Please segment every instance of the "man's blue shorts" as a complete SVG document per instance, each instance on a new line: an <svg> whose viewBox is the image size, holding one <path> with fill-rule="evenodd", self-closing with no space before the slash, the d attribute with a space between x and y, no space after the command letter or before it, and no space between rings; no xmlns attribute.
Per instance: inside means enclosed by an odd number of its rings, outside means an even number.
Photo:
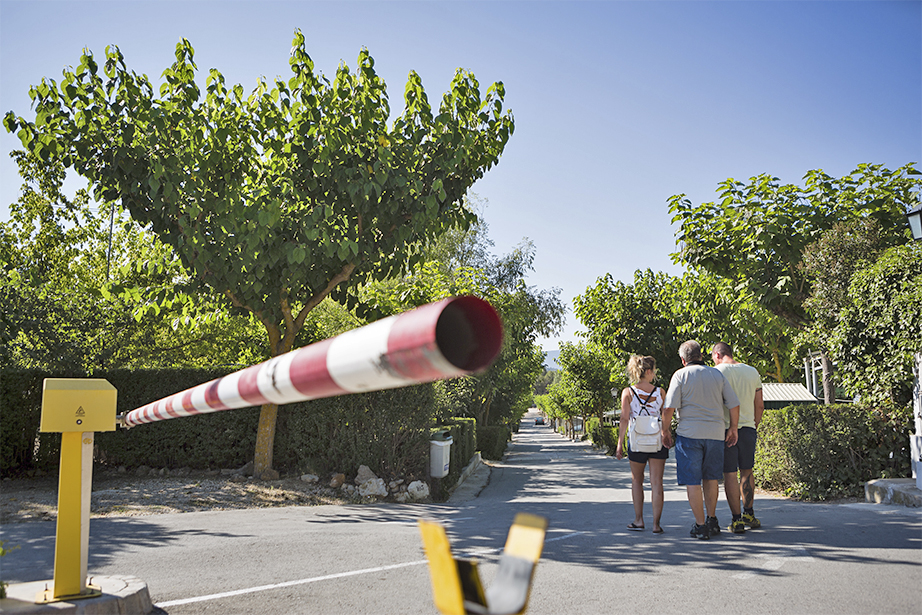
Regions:
<svg viewBox="0 0 922 615"><path fill-rule="evenodd" d="M679 485L701 485L702 480L718 480L723 478L723 456L726 445L724 441L688 438L683 436L677 436L675 448L676 452L677 481Z"/></svg>
<svg viewBox="0 0 922 615"><path fill-rule="evenodd" d="M724 473L734 474L739 470L750 470L754 468L754 463L757 439L757 433L756 429L749 427L740 427L738 430L738 443L731 447L727 447L724 454Z"/></svg>

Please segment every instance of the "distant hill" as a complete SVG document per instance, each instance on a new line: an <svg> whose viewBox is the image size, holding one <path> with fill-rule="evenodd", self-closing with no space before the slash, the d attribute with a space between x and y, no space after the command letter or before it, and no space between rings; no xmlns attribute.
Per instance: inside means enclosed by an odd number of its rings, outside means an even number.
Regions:
<svg viewBox="0 0 922 615"><path fill-rule="evenodd" d="M545 369L550 370L559 370L560 368L557 362L557 359L560 353L560 350L549 350L551 351L546 351L546 355L544 363Z"/></svg>

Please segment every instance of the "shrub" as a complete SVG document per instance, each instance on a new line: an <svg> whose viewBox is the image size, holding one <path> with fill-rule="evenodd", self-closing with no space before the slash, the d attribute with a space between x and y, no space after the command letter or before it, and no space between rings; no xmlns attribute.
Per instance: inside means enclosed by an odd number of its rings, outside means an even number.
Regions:
<svg viewBox="0 0 922 615"><path fill-rule="evenodd" d="M587 433L594 445L603 448L607 447L607 454L613 456L616 451L619 427L614 426L603 425L598 418L590 418L587 423Z"/></svg>
<svg viewBox="0 0 922 615"><path fill-rule="evenodd" d="M435 433L447 431L452 438L452 445L449 452L450 457L449 474L431 485L431 495L434 501L443 501L449 497L450 493L449 489L456 484L460 478L462 470L468 465L477 449L476 421L472 418L462 417L454 417L444 421L442 425L430 429L430 437ZM428 465L430 452L427 447L424 459Z"/></svg>
<svg viewBox="0 0 922 615"><path fill-rule="evenodd" d="M281 471L293 471L308 467L315 471L356 472L359 465L367 465L380 475L426 477L428 427L432 424L433 392L431 384L413 387L315 400L280 407L274 451L274 466ZM96 433L96 460L108 465L208 468L240 467L253 458L259 408L247 408L151 423L132 429ZM4 476L24 474L36 470L56 473L60 455L60 434L39 433L42 381L45 377L88 377L82 373L51 373L34 370L4 370L0 375L0 397L3 401L0 440L0 469ZM168 369L98 372L91 376L106 379L117 389L117 411L121 413L226 374L228 370Z"/></svg>
<svg viewBox="0 0 922 615"><path fill-rule="evenodd" d="M492 460L501 460L505 451L508 442L511 438L511 432L506 426L483 426L477 428L477 437L478 447L483 457Z"/></svg>
<svg viewBox="0 0 922 615"><path fill-rule="evenodd" d="M379 476L425 478L428 461L428 441L433 392L431 385L424 384L405 388L349 395L301 402L280 407L275 445L274 466L291 471L307 470L315 473L332 472L355 473L360 465L366 465ZM252 457L253 450L251 446L245 452ZM255 426L249 435L255 439Z"/></svg>
<svg viewBox="0 0 922 615"><path fill-rule="evenodd" d="M453 485L460 476L460 472L470 461L477 450L477 441L476 420L468 417L454 417L444 422L444 426L435 428L434 431L442 430L449 428L453 443L450 452L450 472L449 477L454 479Z"/></svg>
<svg viewBox="0 0 922 615"><path fill-rule="evenodd" d="M761 488L779 491L798 499L816 500L863 495L863 484L872 479L910 476L909 436L912 430L912 414L910 408L870 407L849 404L831 405L817 405L811 404L766 410L760 425L754 473L756 482Z"/></svg>
<svg viewBox="0 0 922 615"><path fill-rule="evenodd" d="M597 417L591 417L586 422L586 428L585 432L586 434L595 446L601 446L601 431L600 433L601 423Z"/></svg>

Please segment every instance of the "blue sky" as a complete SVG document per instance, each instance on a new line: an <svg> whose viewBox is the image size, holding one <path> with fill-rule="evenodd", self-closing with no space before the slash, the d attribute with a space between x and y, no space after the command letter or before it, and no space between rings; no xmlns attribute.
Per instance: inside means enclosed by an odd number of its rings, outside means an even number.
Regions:
<svg viewBox="0 0 922 615"><path fill-rule="evenodd" d="M360 49L367 46L389 88L392 109L399 114L408 71L417 70L433 104L440 100L458 66L473 71L484 90L497 79L505 82L507 106L513 110L517 127L500 162L472 190L490 203L484 212L497 253L507 253L526 237L535 243L537 255L530 285L559 289L567 305L605 273L628 283L638 267L682 273L668 258L676 243L665 200L683 192L695 203L714 200L718 183L730 177L743 180L763 172L797 184L810 168L841 176L865 161L895 167L922 160L922 2L486 2L376 2L46 1L0 2L0 109L31 117L28 87L46 77L59 79L64 66L77 64L84 46L103 57L106 45L119 45L130 68L158 82L181 36L191 40L203 83L209 68L218 68L228 81L252 89L259 77L287 76L292 31L300 27L318 70L331 77L341 61L352 67ZM7 154L20 144L4 130L0 138L0 218L19 194L19 178ZM571 313L561 337L542 341L545 349L555 349L559 340L571 341L580 327Z"/></svg>

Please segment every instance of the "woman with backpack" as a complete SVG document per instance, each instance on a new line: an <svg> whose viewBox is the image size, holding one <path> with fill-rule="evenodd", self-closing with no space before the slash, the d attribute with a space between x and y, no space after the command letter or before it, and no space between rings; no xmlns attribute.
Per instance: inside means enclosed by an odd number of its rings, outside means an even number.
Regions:
<svg viewBox="0 0 922 615"><path fill-rule="evenodd" d="M646 465L649 461L653 509L653 533L663 533L660 523L664 500L663 478L666 461L669 455L669 447L663 446L660 425L660 414L665 398L665 391L653 384L655 377L655 359L650 356L631 355L626 369L632 385L623 390L621 398L621 415L616 456L619 460L624 457L623 446L626 434L630 433L628 456L630 463L632 479L632 498L635 515L634 521L627 526L629 530L640 531L646 529L643 518L644 498L643 484Z"/></svg>

